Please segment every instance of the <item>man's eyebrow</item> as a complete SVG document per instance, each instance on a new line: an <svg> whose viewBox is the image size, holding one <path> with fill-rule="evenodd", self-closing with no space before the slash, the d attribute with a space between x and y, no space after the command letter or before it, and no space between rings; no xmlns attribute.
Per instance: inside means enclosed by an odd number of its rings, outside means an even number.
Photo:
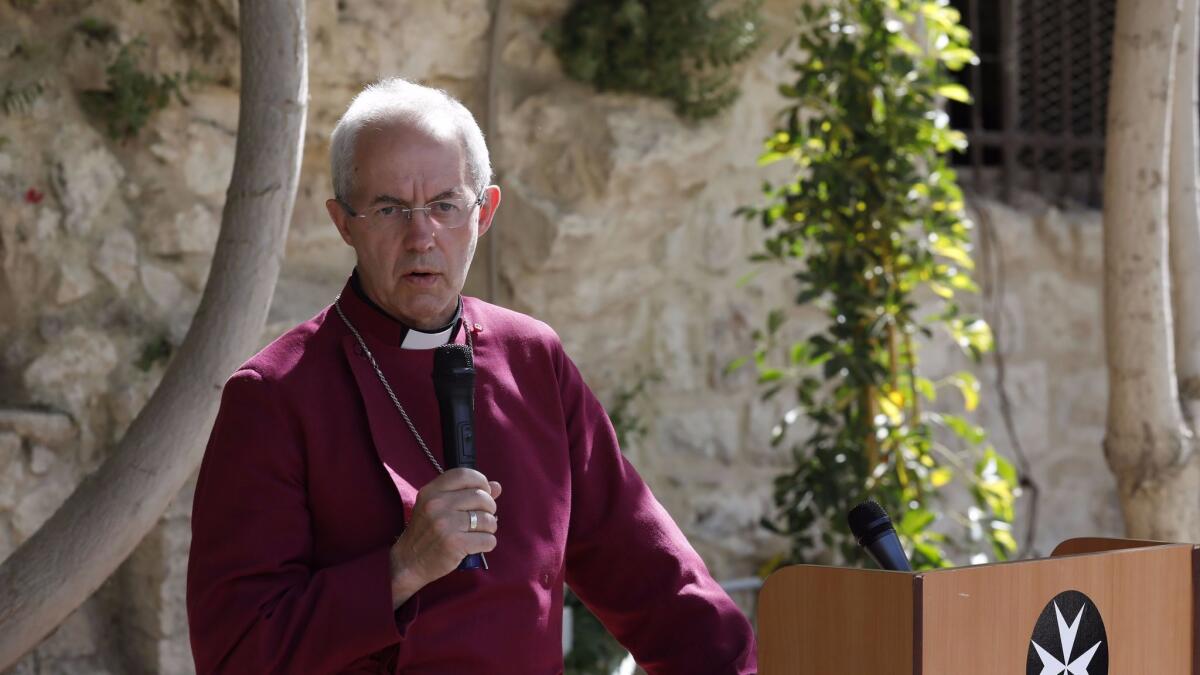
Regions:
<svg viewBox="0 0 1200 675"><path fill-rule="evenodd" d="M386 194L382 194L377 196L371 201L370 205L373 206L377 204L385 203L389 204L408 205L408 202L399 198Z"/></svg>
<svg viewBox="0 0 1200 675"><path fill-rule="evenodd" d="M387 194L379 194L371 202L371 206L379 204L395 204L405 206L410 206L409 201ZM442 191L429 200L429 202L434 202L452 197L461 196L461 190L456 187Z"/></svg>

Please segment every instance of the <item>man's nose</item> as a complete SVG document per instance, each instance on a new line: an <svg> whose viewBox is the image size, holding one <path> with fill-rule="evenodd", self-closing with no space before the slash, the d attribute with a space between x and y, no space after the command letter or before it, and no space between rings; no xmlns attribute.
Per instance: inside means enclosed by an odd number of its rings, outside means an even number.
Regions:
<svg viewBox="0 0 1200 675"><path fill-rule="evenodd" d="M405 227L404 243L406 248L413 251L429 251L435 244L435 234L438 226L425 210L414 210L409 212L408 218Z"/></svg>

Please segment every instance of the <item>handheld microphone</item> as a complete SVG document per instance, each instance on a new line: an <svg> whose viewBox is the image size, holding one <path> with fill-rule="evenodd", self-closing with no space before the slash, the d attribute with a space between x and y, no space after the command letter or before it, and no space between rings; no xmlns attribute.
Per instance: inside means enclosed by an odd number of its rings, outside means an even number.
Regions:
<svg viewBox="0 0 1200 675"><path fill-rule="evenodd" d="M473 434L473 401L475 372L470 348L460 344L448 344L435 348L432 377L439 407L441 422L445 468L476 468L476 458ZM460 564L458 569L487 569L482 554L469 554Z"/></svg>
<svg viewBox="0 0 1200 675"><path fill-rule="evenodd" d="M884 570L911 571L911 567L890 519L881 506L872 499L854 507L848 514L849 527L858 544L863 547L880 568Z"/></svg>

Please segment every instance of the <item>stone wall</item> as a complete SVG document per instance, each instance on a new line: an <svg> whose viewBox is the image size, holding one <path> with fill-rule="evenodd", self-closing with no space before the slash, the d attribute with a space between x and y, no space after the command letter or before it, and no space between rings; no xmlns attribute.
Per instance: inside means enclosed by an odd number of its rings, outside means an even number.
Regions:
<svg viewBox="0 0 1200 675"><path fill-rule="evenodd" d="M759 234L731 215L734 207L755 202L764 173L754 162L779 103L774 90L787 65L770 44L739 71L744 94L732 109L713 121L692 125L679 122L666 103L596 92L564 78L540 34L564 12L567 0L512 0L494 23L489 0L309 2L311 103L301 181L284 267L262 344L332 301L354 261L326 217L328 136L336 118L362 83L394 73L446 88L463 99L485 125L505 198L495 227L485 239L467 290L544 319L555 327L602 401L656 373L633 411L647 427L625 450L720 579L748 575L783 545L756 525L770 507L770 481L785 460L766 440L780 408L760 404L751 373L724 374L725 364L751 349L750 334L771 306L786 306L790 295L784 275L768 270L738 288ZM0 116L0 277L0 465L0 560L28 538L108 452L149 397L166 367L165 348L180 343L204 285L233 155L238 99L236 8L234 1L62 2L0 3L0 85L40 81L42 91L28 106ZM1027 199L1016 208L978 200L997 238L1005 284L996 301L1016 431L1042 490L1037 546L1042 553L1063 536L1119 532L1114 488L1101 457L1105 375L1100 330L1099 216L1091 212L1063 213ZM153 533L104 587L13 671L19 673L190 672L183 599L191 494L185 488ZM80 108L78 91L100 87L116 45L90 41L74 28L84 16L112 22L122 40L146 38L146 65L159 72L199 74L185 89L188 104L172 103L134 139L113 142ZM995 361L987 362L981 419L1002 451L1012 452L998 413ZM960 368L951 348L937 343L924 352L932 372ZM775 42L792 26L787 3L767 2ZM796 313L800 328L814 315Z"/></svg>

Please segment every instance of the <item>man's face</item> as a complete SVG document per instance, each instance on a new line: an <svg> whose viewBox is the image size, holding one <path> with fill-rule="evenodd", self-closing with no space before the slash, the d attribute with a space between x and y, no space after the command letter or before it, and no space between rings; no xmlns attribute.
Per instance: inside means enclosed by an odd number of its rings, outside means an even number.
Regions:
<svg viewBox="0 0 1200 675"><path fill-rule="evenodd" d="M336 200L327 200L326 207L344 241L355 249L360 278L368 295L386 311L413 328L429 330L445 325L453 316L479 237L489 228L500 198L498 187L488 187L482 206L471 207L467 225L449 230L432 221L427 213L415 212L392 227L373 227L370 218L352 218ZM363 127L356 138L353 193L346 198L355 214L367 214L385 205L419 206L455 195L471 204L478 198L477 187L470 184L464 150L455 130L448 126L431 128L398 122Z"/></svg>

